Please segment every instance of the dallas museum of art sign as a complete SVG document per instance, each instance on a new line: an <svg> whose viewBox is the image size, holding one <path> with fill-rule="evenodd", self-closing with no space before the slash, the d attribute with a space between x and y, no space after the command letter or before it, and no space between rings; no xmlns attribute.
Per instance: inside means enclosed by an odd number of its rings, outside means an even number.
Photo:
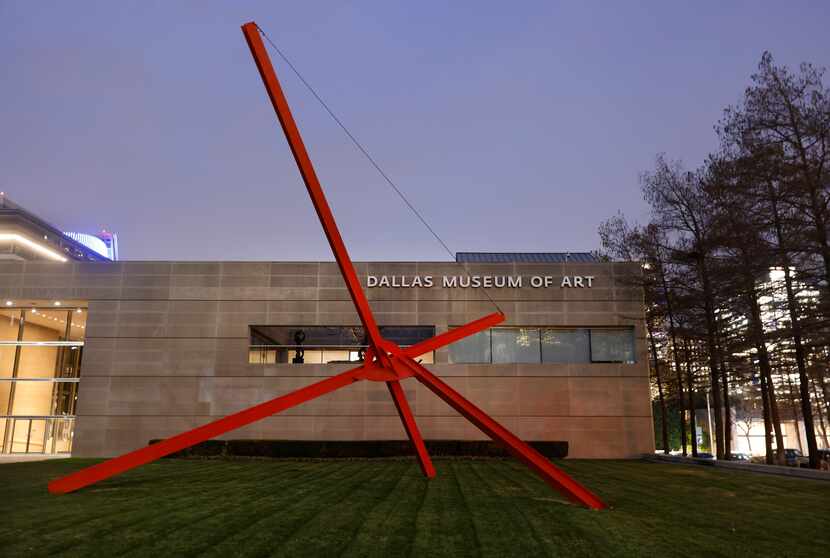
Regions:
<svg viewBox="0 0 830 558"><path fill-rule="evenodd" d="M581 275L556 277L547 275L543 276L536 275L528 277L518 276L492 276L488 275L458 276L442 276L439 283L437 278L430 275L418 276L382 276L368 275L367 282L367 288L430 288L438 284L445 288L521 288L526 285L535 288L549 288L557 285L561 288L592 288L595 276Z"/></svg>

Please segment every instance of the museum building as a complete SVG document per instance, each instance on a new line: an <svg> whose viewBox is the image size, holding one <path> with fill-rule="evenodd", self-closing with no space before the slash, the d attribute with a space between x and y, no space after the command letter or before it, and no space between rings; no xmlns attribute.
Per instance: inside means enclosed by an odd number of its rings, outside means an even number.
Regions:
<svg viewBox="0 0 830 558"><path fill-rule="evenodd" d="M69 453L86 458L117 455L304 386L354 366L361 359L367 341L335 262L130 262L43 258L0 261L0 432L3 453ZM627 458L653 451L654 444L641 289L637 289L638 264L599 262L589 254L458 254L458 262L357 262L355 266L384 336L404 347L495 311L491 297L508 318L499 326L418 358L430 369L524 440L568 441L570 457ZM407 438L384 383L363 381L228 434L229 439L310 440L401 440ZM402 383L424 437L429 440L478 440L486 437L418 382L411 380Z"/></svg>

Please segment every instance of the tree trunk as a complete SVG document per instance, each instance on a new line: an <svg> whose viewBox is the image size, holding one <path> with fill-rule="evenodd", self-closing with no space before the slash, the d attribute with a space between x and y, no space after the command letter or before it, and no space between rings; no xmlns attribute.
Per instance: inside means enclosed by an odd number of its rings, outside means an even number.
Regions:
<svg viewBox="0 0 830 558"><path fill-rule="evenodd" d="M775 437L775 450L776 456L774 461L779 464L784 464L784 445L777 402L775 394L775 388L772 378L772 372L766 344L757 292L755 288L754 279L750 276L747 291L747 302L750 308L749 327L757 353L762 382L766 393L763 400L765 414L769 413L769 417ZM767 462L772 463L772 454L768 451ZM769 426L765 422L766 434L770 432Z"/></svg>
<svg viewBox="0 0 830 558"><path fill-rule="evenodd" d="M799 427L800 417L798 413L798 407L796 404L794 394L794 387L792 382L791 375L787 373L787 380L789 387L789 397L794 419L795 428L797 441L799 450L803 453L804 450Z"/></svg>
<svg viewBox="0 0 830 558"><path fill-rule="evenodd" d="M722 404L716 344L716 329L713 294L711 283L705 260L701 255L698 259L698 270L703 286L704 306L707 330L706 338L709 366L711 391L713 399L715 426L716 432L709 434L715 438L716 455L717 459L724 459L723 421L721 412Z"/></svg>
<svg viewBox="0 0 830 558"><path fill-rule="evenodd" d="M790 268L788 264L784 268L785 283L789 313L795 350L796 361L799 377L799 389L801 401L801 408L809 455L810 467L816 470L819 466L816 437L809 392L809 381L806 370L806 362L803 345L797 301L795 296ZM790 263L785 260L785 264Z"/></svg>
<svg viewBox="0 0 830 558"><path fill-rule="evenodd" d="M687 447L686 420L684 406L684 390L679 353L677 345L675 324L670 292L668 286L665 274L665 270L661 263L660 268L660 276L665 298L667 315L669 323L669 331L678 392L678 405L680 421L681 435L681 449L683 457L687 456Z"/></svg>
<svg viewBox="0 0 830 558"><path fill-rule="evenodd" d="M823 396L828 423L830 423L830 385L825 380L823 364L818 364L816 368L815 380L816 380L821 388Z"/></svg>
<svg viewBox="0 0 830 558"><path fill-rule="evenodd" d="M658 392L661 414L661 437L664 454L669 454L667 419L667 411L665 402L656 344L653 333L653 329L650 320L646 319L648 336L654 364L655 375L658 388Z"/></svg>
<svg viewBox="0 0 830 558"><path fill-rule="evenodd" d="M802 340L801 325L797 302L793 286L792 273L788 254L785 247L786 242L776 197L770 186L773 223L779 248L781 252L780 259L783 265L788 311L790 319L796 359L799 377L799 388L802 413L809 454L810 467L816 470L819 466L816 438L811 406L804 350Z"/></svg>
<svg viewBox="0 0 830 558"><path fill-rule="evenodd" d="M769 403L769 393L767 385L767 381L765 376L762 371L759 375L760 377L760 387L762 403L764 427L765 431L765 460L766 464L770 465L774 464L773 448L772 443L772 430Z"/></svg>
<svg viewBox="0 0 830 558"><path fill-rule="evenodd" d="M730 400L728 370L724 357L724 353L720 326L716 318L715 324L716 330L716 340L715 344L717 353L717 358L720 372L721 386L723 393L723 459L727 460L731 459L732 425L731 402Z"/></svg>
<svg viewBox="0 0 830 558"><path fill-rule="evenodd" d="M688 343L688 339L684 338L683 342L684 346L684 353L686 368L687 390L687 395L688 399L687 408L690 414L690 437L692 456L697 457L698 453L696 419L696 411L694 401L694 380L691 365L691 357Z"/></svg>
<svg viewBox="0 0 830 558"><path fill-rule="evenodd" d="M821 401L816 385L815 378L811 378L811 384L813 389L813 393L817 403L818 410L819 428L821 432L825 448L830 447L830 444L828 444L828 440L827 431L825 425L821 408Z"/></svg>

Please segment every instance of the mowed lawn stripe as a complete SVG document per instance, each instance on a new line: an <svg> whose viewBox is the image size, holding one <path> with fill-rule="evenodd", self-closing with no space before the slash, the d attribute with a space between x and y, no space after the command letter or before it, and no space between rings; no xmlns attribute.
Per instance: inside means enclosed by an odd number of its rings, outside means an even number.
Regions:
<svg viewBox="0 0 830 558"><path fill-rule="evenodd" d="M436 460L438 476L427 483L413 461L385 460L312 462L257 460L162 460L70 495L56 496L45 492L48 480L95 461L71 460L0 466L0 556L14 558L133 555L138 556L358 556L611 556L825 556L830 543L830 483L700 467L654 464L635 461L564 461L560 465L614 506L611 511L595 512L564 503L554 491L520 464L510 460Z"/></svg>
<svg viewBox="0 0 830 558"><path fill-rule="evenodd" d="M472 519L469 514L452 468L452 460L435 460L437 476L430 481L421 509L416 518L415 533L411 554L416 557L425 556L445 557L468 556L478 556L478 543Z"/></svg>
<svg viewBox="0 0 830 558"><path fill-rule="evenodd" d="M385 557L390 556L401 557L410 555L415 534L415 522L431 481L424 478L414 458L411 462L394 464L402 471L398 483L382 502L370 511L348 545L340 555L344 557Z"/></svg>
<svg viewBox="0 0 830 558"><path fill-rule="evenodd" d="M307 486L300 486L294 491L290 502L276 508L270 507L263 509L256 520L235 532L229 532L225 538L203 553L204 557L249 556L269 556L289 537L317 514L323 508L327 506L339 509L344 498L376 475L380 463L333 462L325 465L329 467L337 467L337 474L309 480Z"/></svg>
<svg viewBox="0 0 830 558"><path fill-rule="evenodd" d="M288 501L290 495L316 478L337 475L338 469L329 467L324 468L314 463L307 463L300 467L288 467L278 462L256 462L249 465L255 474L242 484L236 480L236 475L225 474L207 487L208 493L202 495L208 504L197 513L192 510L182 509L172 516L168 514L157 516L136 526L124 533L124 540L134 543L123 550L123 556L129 556L171 552L178 556L193 555L212 547L214 543L222 540L238 529L243 528L256 519L260 510L272 508L280 500Z"/></svg>
<svg viewBox="0 0 830 558"><path fill-rule="evenodd" d="M135 504L147 497L154 498L153 489L163 483L140 481L136 484L130 479L117 478L106 481L96 487L64 495L54 495L46 492L46 483L51 479L41 479L40 483L33 484L29 490L35 494L26 499L30 505L25 509L16 508L9 521L0 532L0 544L13 547L17 544L29 544L17 536L22 531L29 531L34 527L37 537L37 546L32 548L32 552L43 553L38 555L47 555L51 552L71 548L75 542L84 542L83 533L87 530L103 529L99 533L107 532L105 527L117 521L120 526L132 522L131 513L140 516L147 511ZM43 507L55 510L68 511L75 514L58 513L47 522L43 521ZM170 509L184 505L180 500L170 499L161 507ZM178 469L180 477L189 474L185 467ZM209 465L203 465L204 471L209 470ZM153 479L150 471L148 478ZM155 511L161 511L157 506ZM156 470L161 466L155 465Z"/></svg>
<svg viewBox="0 0 830 558"><path fill-rule="evenodd" d="M505 490L511 490L514 496L505 501L513 506L519 518L535 536L547 556L594 556L606 553L608 537L602 530L596 528L597 523L607 511L589 510L571 502L536 476L527 472L524 468L508 461L490 461L482 464L482 468L491 472L486 478L494 485ZM587 528L588 524L595 528Z"/></svg>
<svg viewBox="0 0 830 558"><path fill-rule="evenodd" d="M521 489L517 491L514 485L506 485L495 482L494 470L487 466L488 462L459 461L453 463L453 470L458 479L460 487L476 529L481 555L495 557L507 555L512 552L522 556L538 556L541 549L531 530L518 512L515 503L517 497L525 492Z"/></svg>
<svg viewBox="0 0 830 558"><path fill-rule="evenodd" d="M197 503L204 501L205 492L211 490L190 473L201 470L204 475L211 472L210 466L199 462L192 462L193 466L200 465L204 466L191 468L186 461L179 469L178 477L172 475L160 482L154 482L151 475L142 482L129 478L110 479L93 489L86 489L66 495L46 495L51 499L76 499L88 509L97 509L99 504L118 494L117 500L102 514L98 513L86 520L80 519L64 523L65 528L49 530L49 525L42 524L43 530L38 535L38 546L32 549L33 555L49 556L58 551L69 557L77 547L80 556L110 556L120 551L119 547L129 542L124 538L130 527L150 522L163 520L167 525L178 513L187 514L197 507ZM250 480L257 475L255 470L247 469L240 479L244 486L251 486ZM96 543L90 550L84 545L89 542L84 534L88 531L96 532ZM212 474L224 474L228 470L214 467Z"/></svg>
<svg viewBox="0 0 830 558"><path fill-rule="evenodd" d="M373 476L355 487L339 501L333 502L329 499L319 502L315 513L288 536L282 539L278 547L269 555L292 557L305 554L311 556L338 556L348 545L361 525L363 525L370 511L389 496L398 484L403 471L399 463L387 461L372 463L377 466Z"/></svg>

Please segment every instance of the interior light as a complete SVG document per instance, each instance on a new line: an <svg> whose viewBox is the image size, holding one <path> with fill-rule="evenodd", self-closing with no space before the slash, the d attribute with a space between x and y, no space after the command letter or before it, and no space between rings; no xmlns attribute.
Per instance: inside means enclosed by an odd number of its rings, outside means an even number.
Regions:
<svg viewBox="0 0 830 558"><path fill-rule="evenodd" d="M76 309L76 313L82 313L82 309L81 308L77 308L79 309Z"/></svg>
<svg viewBox="0 0 830 558"><path fill-rule="evenodd" d="M61 306L61 302L59 301L54 301L54 306Z"/></svg>
<svg viewBox="0 0 830 558"><path fill-rule="evenodd" d="M12 306L14 305L13 301L9 300L8 299L5 303L6 306Z"/></svg>

